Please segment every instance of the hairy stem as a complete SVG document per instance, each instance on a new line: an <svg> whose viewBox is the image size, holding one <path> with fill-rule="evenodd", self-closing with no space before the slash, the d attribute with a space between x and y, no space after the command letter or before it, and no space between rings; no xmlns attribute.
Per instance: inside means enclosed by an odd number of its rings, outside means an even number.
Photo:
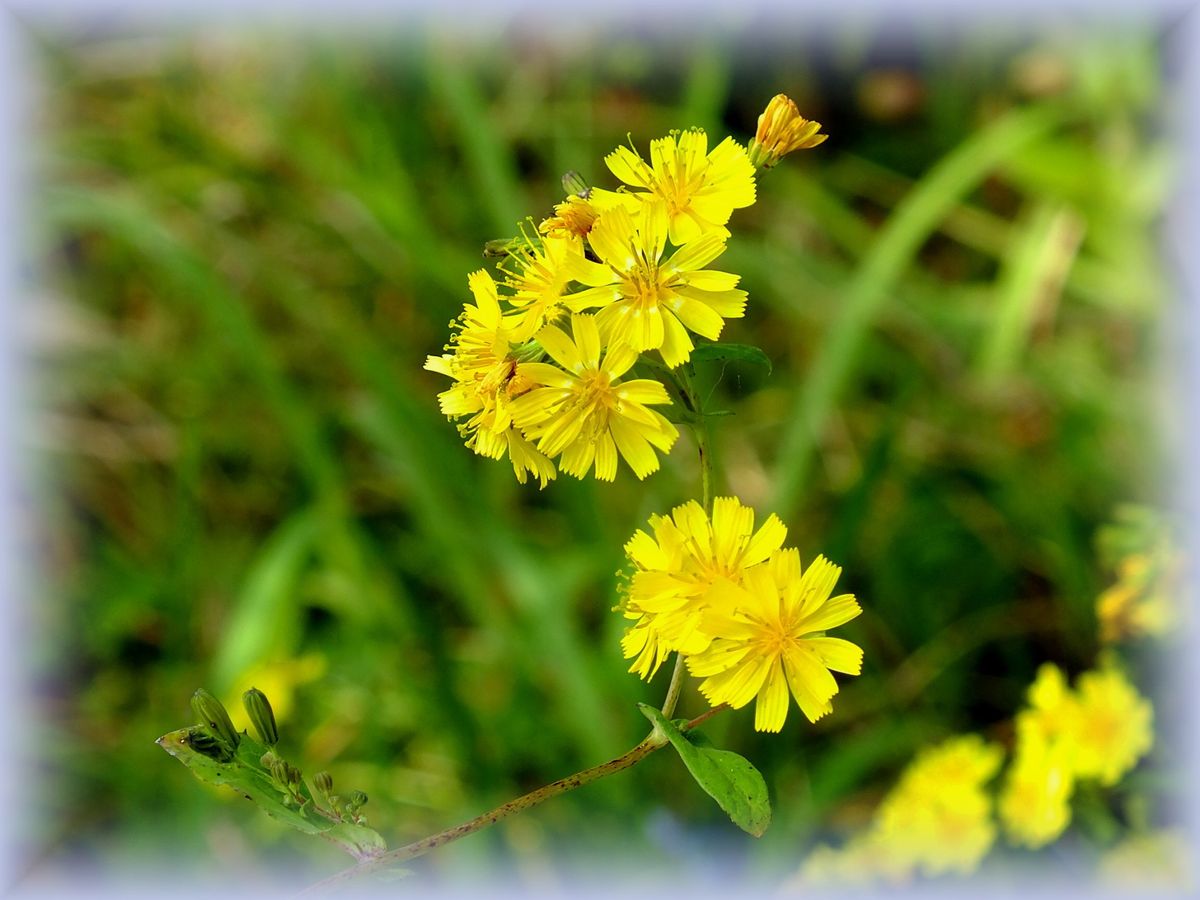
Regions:
<svg viewBox="0 0 1200 900"><path fill-rule="evenodd" d="M301 892L301 897L319 894L355 879L423 855L432 850L455 841L496 823L505 818L533 807L549 799L633 766L649 755L667 744L667 739L656 730L626 753L604 763L581 771L505 803L462 824L393 850L375 856L313 885ZM685 733L728 707L721 705L684 724L680 729Z"/></svg>

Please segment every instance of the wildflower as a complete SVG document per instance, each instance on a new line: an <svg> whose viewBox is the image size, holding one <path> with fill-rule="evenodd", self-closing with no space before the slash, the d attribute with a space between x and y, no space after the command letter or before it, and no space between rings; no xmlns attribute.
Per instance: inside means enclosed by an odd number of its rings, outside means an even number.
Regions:
<svg viewBox="0 0 1200 900"><path fill-rule="evenodd" d="M1153 746L1152 708L1120 672L1109 665L1083 674L1077 680L1077 709L1074 764L1076 774L1082 778L1095 778L1104 786L1114 785Z"/></svg>
<svg viewBox="0 0 1200 900"><path fill-rule="evenodd" d="M530 339L543 325L556 322L566 311L583 309L567 292L573 281L591 285L603 285L611 282L611 274L607 268L585 258L581 242L563 237L548 236L539 242L526 238L518 243L500 267L505 274L504 285L513 292L504 297L517 313L511 319L510 336L513 343L521 343Z"/></svg>
<svg viewBox="0 0 1200 900"><path fill-rule="evenodd" d="M750 163L756 168L771 168L784 156L796 150L813 148L824 142L828 135L818 133L822 125L801 116L795 103L783 93L772 98L758 120L756 135L749 148L748 154Z"/></svg>
<svg viewBox="0 0 1200 900"><path fill-rule="evenodd" d="M636 208L636 204L655 203L664 207L669 223L669 236L672 244L679 246L703 234L713 233L726 238L729 233L725 226L735 209L751 206L756 200L755 173L743 147L729 136L709 153L707 134L701 129L690 129L651 141L649 165L634 149L619 147L606 157L605 162L612 173L636 192L630 195L594 189L591 199L603 207L622 204Z"/></svg>
<svg viewBox="0 0 1200 900"><path fill-rule="evenodd" d="M675 508L670 517L652 516L649 523L654 537L639 529L625 546L625 552L635 568L625 592L623 610L627 618L638 620L621 641L626 658L636 658L630 670L648 680L671 652L696 653L706 649L711 638L699 628L700 617L707 606L709 593L716 585L730 582L739 586L747 569L762 563L783 544L787 529L773 513L754 531L754 510L732 497L715 498L711 520L699 503L691 501Z"/></svg>
<svg viewBox="0 0 1200 900"><path fill-rule="evenodd" d="M502 315L495 282L484 269L470 275L469 284L476 303L467 305L455 326L458 330L446 348L450 353L428 357L424 368L454 378L454 385L438 395L441 412L452 420L469 417L459 428L467 446L482 456L499 460L507 452L518 480L524 484L528 473L535 474L543 488L555 475L554 465L513 426L511 407L512 400L539 385L518 373L518 360L512 352L509 324Z"/></svg>
<svg viewBox="0 0 1200 900"><path fill-rule="evenodd" d="M862 611L852 594L829 597L842 569L820 556L802 573L798 552L789 549L774 552L766 564L746 569L741 587L727 580L713 586L721 595L704 614L700 627L714 637L704 652L686 657L690 674L706 679L698 687L713 706L725 703L738 709L756 697L755 730L778 732L785 722L789 706L788 688L808 720L815 721L832 710L830 701L839 688L830 671L856 675L861 671L862 649L844 639L825 637L824 632L857 616Z"/></svg>
<svg viewBox="0 0 1200 900"><path fill-rule="evenodd" d="M1169 592L1176 588L1179 571L1178 559L1169 554L1150 554L1136 553L1126 557L1117 566L1117 582L1098 596L1096 609L1101 631L1101 640L1108 643L1143 635L1160 636L1166 633L1172 621Z"/></svg>
<svg viewBox="0 0 1200 900"><path fill-rule="evenodd" d="M667 453L678 437L678 430L659 413L647 407L671 402L664 385L648 378L619 382L636 360L637 354L625 345L610 346L602 359L600 336L594 316L577 314L572 316L572 337L551 324L537 333L536 340L561 369L544 361L518 364L515 377L542 385L529 391L512 403L512 415L529 440L537 440L537 452L550 456L561 454L560 469L581 479L594 464L596 478L611 481L616 477L618 451L640 480L658 469L659 461L653 447Z"/></svg>
<svg viewBox="0 0 1200 900"><path fill-rule="evenodd" d="M1176 620L1177 603L1174 599L1184 591L1185 559L1178 546L1169 523L1156 510L1135 506L1123 506L1116 511L1113 522L1102 529L1098 537L1100 552L1106 563L1116 570L1116 582L1098 597L1096 607L1102 642L1109 643L1145 636L1160 636L1166 633Z"/></svg>
<svg viewBox="0 0 1200 900"><path fill-rule="evenodd" d="M996 775L1003 757L1001 748L974 735L951 739L923 750L910 765L876 812L873 830L875 844L892 862L893 871L920 871L929 877L952 871L967 875L974 870L994 842L996 829L992 819L992 801L984 786Z"/></svg>
<svg viewBox="0 0 1200 900"><path fill-rule="evenodd" d="M586 238L601 212L592 202L577 194L569 194L564 202L554 205L554 215L542 221L538 227L539 232L551 238L569 239L578 243Z"/></svg>
<svg viewBox="0 0 1200 900"><path fill-rule="evenodd" d="M1010 842L1036 849L1049 843L1061 835L1071 820L1070 799L1074 789L1075 780L1069 744L1047 738L1031 719L1024 719L1019 715L1017 721L1017 746L1015 756L1008 769L999 800L998 810Z"/></svg>
<svg viewBox="0 0 1200 900"><path fill-rule="evenodd" d="M726 319L743 316L747 293L736 288L740 276L703 268L725 252L725 238L710 232L682 245L665 262L661 262L667 235L666 217L661 206L645 205L635 218L620 206L605 212L592 229L588 240L597 257L611 269L612 286L591 288L573 296L575 302L600 307L596 320L607 343L626 344L638 353L658 349L668 367L674 368L688 359L694 346L687 330L713 340L719 337Z"/></svg>

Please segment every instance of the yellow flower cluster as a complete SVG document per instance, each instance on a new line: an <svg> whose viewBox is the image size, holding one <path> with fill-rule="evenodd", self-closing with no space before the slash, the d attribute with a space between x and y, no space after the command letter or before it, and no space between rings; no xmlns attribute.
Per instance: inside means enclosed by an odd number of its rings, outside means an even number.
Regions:
<svg viewBox="0 0 1200 900"><path fill-rule="evenodd" d="M456 421L469 449L496 460L508 454L519 482L533 475L543 487L560 470L582 479L591 469L599 480L613 480L621 457L640 479L655 471L679 434L655 407L671 403L664 385L656 379L624 379L641 354L656 353L669 370L686 363L695 347L693 334L714 342L720 337L726 320L743 316L747 298L737 275L708 268L725 251L731 213L756 202L755 168L743 147L728 137L710 151L706 132L694 128L651 141L649 162L631 148L619 147L604 160L621 184L619 190L588 189L576 176L569 184L573 191L533 233L505 243L499 282L484 269L469 276L473 300L452 326L455 332L442 355L428 357L425 368L453 379L451 386L438 396L443 414Z"/></svg>
<svg viewBox="0 0 1200 900"><path fill-rule="evenodd" d="M1071 821L1070 801L1077 779L1090 779L1111 787L1148 752L1153 743L1152 707L1111 663L1080 675L1072 692L1062 671L1051 663L1042 666L1028 694L1029 706L1016 715L1016 750L1000 797L999 812L1011 842L1037 848L1057 839Z"/></svg>
<svg viewBox="0 0 1200 900"><path fill-rule="evenodd" d="M831 595L841 569L820 556L803 569L797 550L782 548L787 528L772 514L756 531L754 511L732 496L715 499L711 518L695 500L677 507L670 516L652 516L649 532L639 530L624 548L633 566L619 609L633 622L621 643L626 657L634 660L630 670L648 680L672 651L683 654L690 674L704 679L698 688L713 706L743 707L756 697L755 730L779 732L787 717L790 693L810 722L831 711L830 701L839 688L831 673L860 674L863 650L847 640L825 636L825 632L856 617L862 611L852 594Z"/></svg>
<svg viewBox="0 0 1200 900"><path fill-rule="evenodd" d="M920 752L876 810L868 827L839 850L820 846L808 857L797 878L797 887L821 884L867 884L879 881L895 883L906 881L916 875L935 876L948 873L969 874L975 870L994 842L996 834L992 813L993 802L985 786L996 775L1004 756L1001 748L974 735L955 737Z"/></svg>

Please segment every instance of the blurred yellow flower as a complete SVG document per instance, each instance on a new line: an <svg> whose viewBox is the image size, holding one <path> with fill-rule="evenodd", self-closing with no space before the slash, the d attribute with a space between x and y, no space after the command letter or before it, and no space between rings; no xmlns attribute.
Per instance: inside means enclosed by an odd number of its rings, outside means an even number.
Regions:
<svg viewBox="0 0 1200 900"><path fill-rule="evenodd" d="M1107 786L1115 784L1149 749L1153 742L1151 706L1111 664L1079 676L1075 692L1069 689L1062 671L1052 664L1044 664L1029 691L1029 707L1018 713L1015 720L1017 739L1015 753L1000 800L1000 814L1012 842L1037 848L1059 837L1071 820L1070 800L1077 779L1094 779Z"/></svg>
<svg viewBox="0 0 1200 900"><path fill-rule="evenodd" d="M476 303L466 305L459 319L452 325L457 331L445 349L451 352L426 358L425 368L454 379L455 384L438 395L441 412L452 420L469 417L459 428L467 446L482 456L499 459L508 453L518 480L524 484L528 473L533 473L544 487L555 475L554 465L513 426L511 401L538 385L527 377L517 374L517 360L511 352L509 321L502 316L495 281L484 269L470 275L469 284Z"/></svg>
<svg viewBox="0 0 1200 900"><path fill-rule="evenodd" d="M1014 758L1009 766L999 800L999 813L1010 841L1015 844L1038 848L1058 838L1071 821L1070 801L1075 781L1069 744L1049 739L1032 720L1017 717L1017 745Z"/></svg>
<svg viewBox="0 0 1200 900"><path fill-rule="evenodd" d="M713 233L726 238L729 233L725 226L735 209L751 206L756 200L755 173L743 147L729 136L709 153L707 133L698 129L690 129L651 141L649 165L635 150L620 146L605 158L606 165L615 176L636 191L629 195L595 189L591 198L605 208L622 203L627 208L637 208L628 202L661 205L668 219L668 231L671 243L679 246L703 234Z"/></svg>
<svg viewBox="0 0 1200 900"><path fill-rule="evenodd" d="M772 98L765 110L759 117L755 138L750 145L748 153L751 164L755 167L769 168L775 165L783 156L800 149L808 149L823 143L829 135L820 134L821 123L803 118L794 102L784 94L779 94Z"/></svg>
<svg viewBox="0 0 1200 900"><path fill-rule="evenodd" d="M1102 557L1115 569L1116 582L1098 596L1096 608L1102 642L1109 643L1146 636L1162 636L1172 627L1182 606L1178 598L1184 594L1186 560L1177 543L1171 523L1157 510L1139 506L1122 506L1115 511L1113 521L1099 532L1098 541Z"/></svg>
<svg viewBox="0 0 1200 900"><path fill-rule="evenodd" d="M779 732L785 722L789 706L788 689L810 722L832 711L830 700L840 688L830 672L859 675L863 650L847 640L825 636L825 631L849 621L862 612L853 595L830 596L842 569L820 556L803 572L797 550L773 551L767 563L746 569L740 586L728 580L718 580L708 594L713 601L701 616L700 629L714 638L704 651L686 657L689 673L705 679L698 688L714 707L723 703L738 709L756 698L755 730Z"/></svg>
<svg viewBox="0 0 1200 900"><path fill-rule="evenodd" d="M311 653L298 657L272 660L254 665L235 680L232 689L226 694L224 704L236 729L240 731L247 730L252 725L242 702L242 694L254 686L265 694L269 701L277 724L286 721L294 707L295 694L297 689L323 676L327 667L327 661L321 653Z"/></svg>
<svg viewBox="0 0 1200 900"><path fill-rule="evenodd" d="M559 462L561 470L581 479L593 465L597 479L612 481L615 477L619 452L640 480L659 468L659 460L654 448L667 453L679 435L677 429L650 406L670 403L664 385L651 379L619 380L635 362L638 354L625 345L610 346L601 359L601 340L594 316L575 313L572 318L572 337L553 325L539 331L535 340L562 369L548 363L535 362L518 364L515 377L543 386L531 389L512 402L512 416L528 438L537 441L537 451L548 456L562 455Z"/></svg>
<svg viewBox="0 0 1200 900"><path fill-rule="evenodd" d="M967 874L975 870L994 842L996 831L992 816L992 799L984 787L995 775L1003 759L1003 750L973 734L952 739L921 751L883 802L876 813L873 829L875 846L886 849L892 870L917 871L929 876L952 872Z"/></svg>
<svg viewBox="0 0 1200 900"><path fill-rule="evenodd" d="M1178 558L1138 553L1127 557L1118 564L1117 582L1100 594L1097 600L1097 615L1100 625L1101 640L1110 643L1143 635L1158 636L1165 634L1172 622L1170 592L1179 588L1178 577L1180 567Z"/></svg>
<svg viewBox="0 0 1200 900"><path fill-rule="evenodd" d="M704 269L725 251L725 237L711 232L691 240L662 262L667 234L667 221L661 205L646 204L634 217L621 207L604 212L589 234L589 244L599 259L611 269L611 286L591 288L571 297L573 301L599 307L597 321L606 343L629 345L636 352L659 350L666 365L672 369L688 359L694 346L688 330L712 340L719 338L725 319L743 317L747 293L737 288L739 275Z"/></svg>
<svg viewBox="0 0 1200 900"><path fill-rule="evenodd" d="M992 799L986 787L1001 766L1003 750L973 734L950 739L920 751L876 809L869 826L850 839L840 851L820 846L808 856L793 882L796 887L823 885L840 886L906 882L918 873L933 876L949 873L968 874L976 870L996 839Z"/></svg>
<svg viewBox="0 0 1200 900"><path fill-rule="evenodd" d="M650 679L670 652L695 653L706 648L711 637L699 629L700 616L709 604L708 594L718 582L742 583L744 571L767 560L771 553L781 548L787 529L776 516L770 514L759 529L754 531L754 510L732 497L715 498L711 520L699 503L691 501L675 508L670 517L652 516L649 523L654 537L639 529L624 548L635 569L628 584L622 609L626 617L637 621L621 641L625 658L637 658L629 670Z"/></svg>
<svg viewBox="0 0 1200 900"><path fill-rule="evenodd" d="M1077 680L1077 711L1074 764L1077 777L1095 778L1104 786L1115 785L1153 745L1152 706L1141 696L1120 671L1109 665L1097 670L1084 673Z"/></svg>

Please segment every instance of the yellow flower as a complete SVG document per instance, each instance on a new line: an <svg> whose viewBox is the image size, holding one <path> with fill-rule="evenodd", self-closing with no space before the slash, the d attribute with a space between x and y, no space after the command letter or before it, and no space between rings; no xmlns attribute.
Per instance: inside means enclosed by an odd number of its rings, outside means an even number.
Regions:
<svg viewBox="0 0 1200 900"><path fill-rule="evenodd" d="M974 871L994 843L996 830L992 814L993 803L985 785L994 777L1004 757L1001 748L972 735L950 739L921 751L877 808L868 827L851 838L840 851L820 846L807 858L793 883L797 888L821 884L837 886L855 885L864 886L882 881L895 884L910 880L919 872L930 877L952 872L966 875Z"/></svg>
<svg viewBox="0 0 1200 900"><path fill-rule="evenodd" d="M764 562L786 538L786 528L776 516L770 515L756 532L754 528L754 511L735 498L723 497L714 499L712 521L697 501L691 501L675 508L670 517L652 516L650 522L654 537L639 529L624 548L635 568L628 585L622 609L627 618L638 620L621 641L625 658L637 658L629 670L648 680L672 651L695 653L706 649L711 637L699 629L700 618L708 604L707 594L717 583L741 584L746 569Z"/></svg>
<svg viewBox="0 0 1200 900"><path fill-rule="evenodd" d="M554 466L547 457L536 449L513 425L511 406L513 400L538 385L517 372L517 359L511 354L510 333L501 312L495 282L484 269L470 275L469 284L476 302L468 305L453 327L458 329L446 348L450 353L428 357L424 368L454 378L454 385L438 395L441 412L452 420L469 417L459 428L467 446L482 456L500 460L507 451L519 482L524 483L528 473L533 473L543 487L556 476Z"/></svg>
<svg viewBox="0 0 1200 900"><path fill-rule="evenodd" d="M950 872L968 874L975 870L994 842L996 829L992 819L992 801L984 786L995 776L1004 755L999 746L985 743L979 736L970 735L952 739L923 750L910 765L877 811L873 827L875 846L885 850L893 871L920 871L928 877Z"/></svg>
<svg viewBox="0 0 1200 900"><path fill-rule="evenodd" d="M600 213L599 209L588 199L577 194L570 194L565 201L554 206L554 215L542 221L538 227L539 232L549 237L569 239L579 243L586 238Z"/></svg>
<svg viewBox="0 0 1200 900"><path fill-rule="evenodd" d="M768 168L775 165L782 157L796 150L812 148L824 142L829 135L820 134L821 123L808 120L801 116L795 103L784 94L777 94L770 102L759 118L755 139L750 143L749 160L754 167Z"/></svg>
<svg viewBox="0 0 1200 900"><path fill-rule="evenodd" d="M708 232L727 238L729 232L725 227L734 209L748 207L756 201L755 173L744 149L729 136L709 153L706 132L698 129L689 129L651 142L651 161L648 165L637 152L626 147L619 147L604 160L615 177L636 190L634 194L622 194L595 189L592 193L592 200L603 208L613 205L651 202L661 204L668 216L670 241L677 246Z"/></svg>
<svg viewBox="0 0 1200 900"><path fill-rule="evenodd" d="M1017 719L1017 746L1015 756L1008 769L999 801L999 813L1010 842L1036 849L1056 839L1065 830L1071 819L1070 800L1075 783L1071 744L1049 738L1035 721L1020 714Z"/></svg>
<svg viewBox="0 0 1200 900"><path fill-rule="evenodd" d="M1167 632L1173 620L1169 598L1171 592L1179 589L1180 561L1172 549L1165 547L1154 553L1137 553L1127 556L1118 564L1117 581L1097 598L1097 616L1100 623L1101 640L1108 643L1144 635L1159 636Z"/></svg>
<svg viewBox="0 0 1200 900"><path fill-rule="evenodd" d="M504 297L516 311L509 326L513 343L522 343L530 339L546 324L556 322L566 311L583 309L567 292L573 281L596 286L611 283L611 274L607 268L585 258L581 241L561 237L546 237L539 244L527 238L519 241L500 266L505 274L504 285L513 292Z"/></svg>
<svg viewBox="0 0 1200 900"><path fill-rule="evenodd" d="M581 479L594 464L596 478L611 481L616 477L618 451L640 480L658 469L659 461L653 447L667 453L679 435L677 429L659 413L647 407L671 402L662 383L649 379L618 381L635 363L637 354L625 345L610 346L601 360L601 340L594 316L579 314L572 315L572 338L555 326L545 326L535 338L558 366L536 362L518 364L516 376L541 385L516 399L512 405L512 416L528 438L537 441L537 451L551 457L561 453L561 470Z"/></svg>
<svg viewBox="0 0 1200 900"><path fill-rule="evenodd" d="M765 564L745 570L742 587L726 580L715 585L709 596L719 591L721 595L703 615L700 628L714 637L704 652L686 657L690 674L706 679L698 687L713 706L724 703L739 709L757 696L755 730L778 732L785 722L789 706L788 689L810 722L832 711L830 701L839 688L830 671L856 675L861 671L862 649L846 640L824 636L824 632L859 615L862 609L851 594L829 597L842 569L820 556L802 573L798 552L790 549L774 552Z"/></svg>
<svg viewBox="0 0 1200 900"><path fill-rule="evenodd" d="M1147 753L1153 744L1152 708L1119 671L1109 665L1101 669L1082 674L1077 681L1077 709L1074 764L1077 777L1094 778L1107 787L1113 785Z"/></svg>
<svg viewBox="0 0 1200 900"><path fill-rule="evenodd" d="M601 307L596 318L606 343L627 345L637 352L658 349L668 367L674 368L688 359L694 346L687 329L715 341L720 336L725 319L743 316L747 293L736 288L738 275L703 268L725 252L725 238L713 232L692 239L662 262L666 238L666 218L661 206L646 204L635 217L620 207L604 212L591 231L588 242L599 259L611 269L612 286L591 288L571 297L577 303Z"/></svg>

